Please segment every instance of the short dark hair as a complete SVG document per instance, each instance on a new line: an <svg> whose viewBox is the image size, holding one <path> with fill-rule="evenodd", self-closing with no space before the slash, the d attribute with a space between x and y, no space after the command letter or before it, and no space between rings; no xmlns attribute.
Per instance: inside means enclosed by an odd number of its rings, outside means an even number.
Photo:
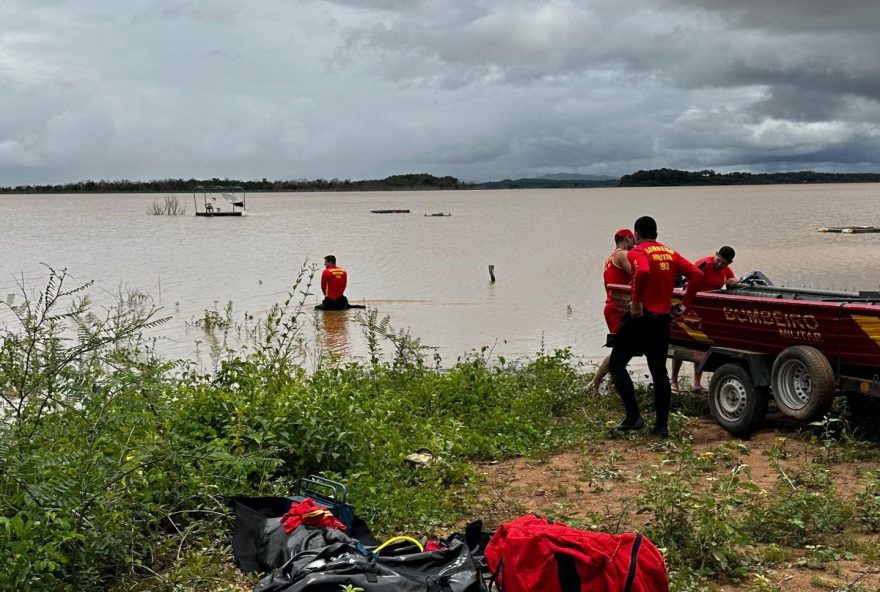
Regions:
<svg viewBox="0 0 880 592"><path fill-rule="evenodd" d="M324 258L325 261L331 263L335 265L336 263L336 257L333 255L326 255Z"/></svg>
<svg viewBox="0 0 880 592"><path fill-rule="evenodd" d="M718 251L718 255L723 258L729 263L732 262L735 256L735 251L732 247L728 246L722 246Z"/></svg>
<svg viewBox="0 0 880 592"><path fill-rule="evenodd" d="M649 216L642 216L635 221L634 226L635 231L642 239L657 239L657 225L655 220Z"/></svg>

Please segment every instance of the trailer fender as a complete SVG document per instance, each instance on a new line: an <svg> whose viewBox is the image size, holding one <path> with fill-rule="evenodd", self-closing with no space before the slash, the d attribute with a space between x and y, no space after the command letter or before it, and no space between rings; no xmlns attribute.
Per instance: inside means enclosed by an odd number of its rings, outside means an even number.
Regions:
<svg viewBox="0 0 880 592"><path fill-rule="evenodd" d="M697 370L704 372L713 372L725 364L732 363L738 363L748 368L754 387L767 387L771 385L771 373L774 356L743 350L715 347L711 347L706 353L702 361L698 363Z"/></svg>

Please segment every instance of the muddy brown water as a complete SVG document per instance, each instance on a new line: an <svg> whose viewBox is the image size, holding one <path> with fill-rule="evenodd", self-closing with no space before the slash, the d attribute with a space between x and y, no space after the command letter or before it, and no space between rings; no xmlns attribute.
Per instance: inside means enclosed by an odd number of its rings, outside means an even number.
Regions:
<svg viewBox="0 0 880 592"><path fill-rule="evenodd" d="M519 358L565 346L587 361L604 356L602 265L612 247L612 233L645 213L657 218L661 240L692 260L710 254L725 243L738 250L733 269L741 275L758 268L780 284L815 288L878 290L880 282L876 261L880 235L821 234L816 226L880 225L880 184L840 184L725 187L613 188L554 190L261 194L248 194L248 215L242 218L196 218L191 194L177 194L187 209L186 216L149 216L146 208L162 194L82 195L0 195L0 223L5 256L0 263L0 296L16 291L18 279L35 288L45 281L44 263L67 270L78 281L95 280L97 298L123 287L144 291L174 319L161 330L160 352L171 357L193 357L202 334L188 325L206 311L233 301L237 320L264 313L272 303L281 300L304 260L320 263L323 255L332 253L349 272L349 300L374 307L396 327L408 330L450 363L465 352L487 346L495 357ZM366 342L353 312L308 315L307 333L322 330L315 342L347 357L366 356ZM411 209L410 214L372 214L371 209ZM450 212L450 217L425 217L423 213ZM491 284L487 266L493 265L497 282ZM315 295L306 297L309 307L319 301Z"/></svg>

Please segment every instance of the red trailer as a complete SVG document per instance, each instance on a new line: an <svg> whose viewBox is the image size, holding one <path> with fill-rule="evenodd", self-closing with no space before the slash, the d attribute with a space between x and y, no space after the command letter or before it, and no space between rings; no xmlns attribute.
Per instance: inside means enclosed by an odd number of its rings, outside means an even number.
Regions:
<svg viewBox="0 0 880 592"><path fill-rule="evenodd" d="M762 274L756 273L744 279L740 287L699 293L694 302L672 325L669 357L695 362L699 370L713 373L709 386L709 405L713 417L732 434L748 434L764 420L771 395L781 413L807 422L827 413L835 395L847 394L859 401L880 396L880 292L838 292L773 286ZM613 300L623 309L629 302L629 286L611 286ZM684 291L676 290L672 302L680 302Z"/></svg>

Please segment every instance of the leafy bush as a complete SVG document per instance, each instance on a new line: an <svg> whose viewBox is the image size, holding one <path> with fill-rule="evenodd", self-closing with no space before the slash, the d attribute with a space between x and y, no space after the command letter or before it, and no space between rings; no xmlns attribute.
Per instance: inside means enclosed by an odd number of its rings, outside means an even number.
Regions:
<svg viewBox="0 0 880 592"><path fill-rule="evenodd" d="M99 316L86 295L87 285L66 289L67 274L50 270L49 286L34 297L24 289L20 298L6 301L21 326L4 332L0 351L0 395L4 401L0 435L0 561L0 589L87 590L152 579L161 587L208 585L223 569L194 569L216 560L230 523L222 496L288 493L295 478L315 472L346 481L352 493L352 501L377 532L426 531L449 524L467 510L477 489L469 459L496 457L544 449L566 441L567 416L578 403L584 382L564 350L521 365L490 365L482 355L466 356L447 371L429 370L419 341L390 329L387 320L368 315L363 322L375 347L369 364L321 364L312 372L304 371L304 303L314 269L303 266L288 297L252 328L235 327L230 307L194 326L220 334L212 355L217 372L205 374L182 362L166 362L155 357L143 335L165 323L144 295L128 294ZM432 450L434 463L413 469L402 458L420 448ZM246 338L234 348L227 344L232 335Z"/></svg>
<svg viewBox="0 0 880 592"><path fill-rule="evenodd" d="M852 508L838 499L834 491L830 469L821 465L808 464L790 477L776 465L780 473L777 485L777 495L764 495L752 509L748 519L750 531L756 542L770 542L794 546L820 542L822 535L835 532L843 528L853 514Z"/></svg>
<svg viewBox="0 0 880 592"><path fill-rule="evenodd" d="M739 465L722 478L711 480L708 489L700 488L698 478L701 470L699 458L695 456L686 442L682 450L670 450L663 462L667 470L661 470L643 480L644 497L642 501L646 504L639 512L652 515L645 532L659 546L667 549L667 560L672 567L682 568L700 577L742 577L751 560L740 550L752 540L737 515L738 511L759 488L750 480L748 467Z"/></svg>

